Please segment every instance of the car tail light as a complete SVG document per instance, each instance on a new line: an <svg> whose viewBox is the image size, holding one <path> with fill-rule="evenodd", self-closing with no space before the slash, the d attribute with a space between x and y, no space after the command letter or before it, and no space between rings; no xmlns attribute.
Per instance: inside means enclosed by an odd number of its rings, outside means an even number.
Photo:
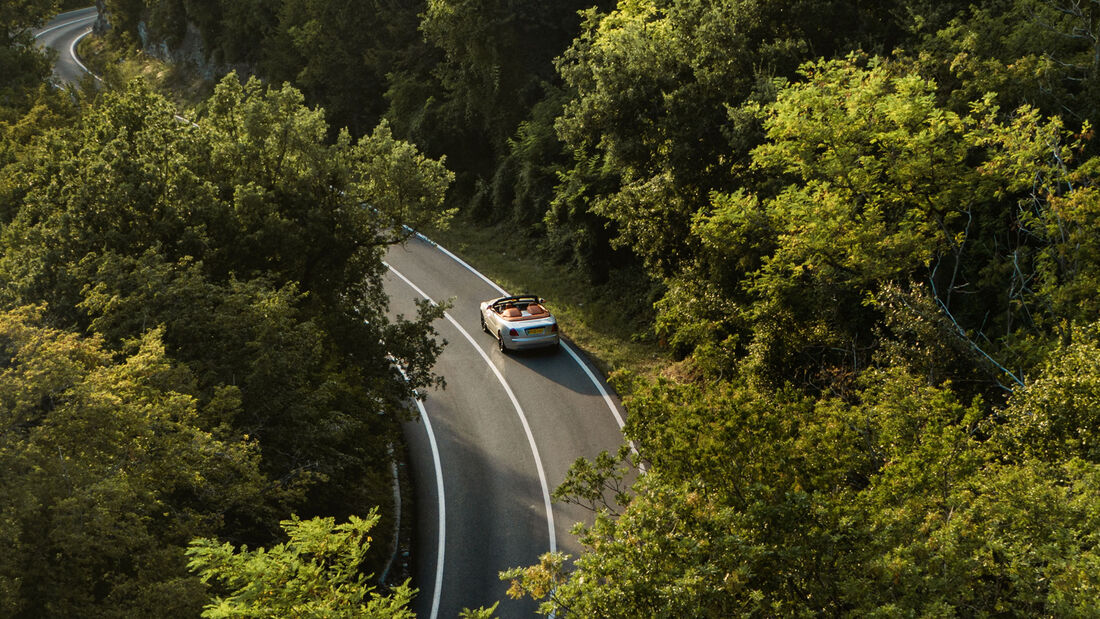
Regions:
<svg viewBox="0 0 1100 619"><path fill-rule="evenodd" d="M509 331L509 335L512 336L517 336L519 335L516 329L512 328Z"/></svg>
<svg viewBox="0 0 1100 619"><path fill-rule="evenodd" d="M552 324L550 329L551 333L557 333L558 331L558 327L556 323L554 324Z"/></svg>

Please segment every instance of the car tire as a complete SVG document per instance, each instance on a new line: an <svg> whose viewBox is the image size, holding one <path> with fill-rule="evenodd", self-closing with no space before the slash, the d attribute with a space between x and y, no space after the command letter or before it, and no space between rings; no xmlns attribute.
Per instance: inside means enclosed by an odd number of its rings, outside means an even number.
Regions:
<svg viewBox="0 0 1100 619"><path fill-rule="evenodd" d="M480 323L482 330L486 333L491 333L484 319L484 313L480 313Z"/></svg>
<svg viewBox="0 0 1100 619"><path fill-rule="evenodd" d="M502 334L499 330L497 334L498 344L498 348L501 353L506 354L509 352L504 343Z"/></svg>

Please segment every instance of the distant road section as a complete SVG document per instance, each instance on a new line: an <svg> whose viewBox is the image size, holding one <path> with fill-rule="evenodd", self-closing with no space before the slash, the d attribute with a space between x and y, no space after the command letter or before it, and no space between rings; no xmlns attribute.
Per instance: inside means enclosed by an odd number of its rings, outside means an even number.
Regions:
<svg viewBox="0 0 1100 619"><path fill-rule="evenodd" d="M89 32L98 15L96 7L86 8L59 14L42 28L34 32L39 46L56 50L59 54L54 67L54 79L60 84L76 83L88 73L76 57L73 49L77 40Z"/></svg>

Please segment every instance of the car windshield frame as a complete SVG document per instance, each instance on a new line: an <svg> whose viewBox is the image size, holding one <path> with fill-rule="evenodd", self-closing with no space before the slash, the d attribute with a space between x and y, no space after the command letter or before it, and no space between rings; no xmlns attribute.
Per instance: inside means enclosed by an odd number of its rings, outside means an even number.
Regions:
<svg viewBox="0 0 1100 619"><path fill-rule="evenodd" d="M508 303L519 304L539 304L544 303L542 299L536 295L524 294L526 295L519 295L503 297L494 301L490 304L490 308L495 312L499 314L505 307Z"/></svg>

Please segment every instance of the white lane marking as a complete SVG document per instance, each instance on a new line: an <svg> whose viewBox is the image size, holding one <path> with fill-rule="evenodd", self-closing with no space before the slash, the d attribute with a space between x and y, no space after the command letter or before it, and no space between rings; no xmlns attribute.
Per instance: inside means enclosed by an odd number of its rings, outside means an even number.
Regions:
<svg viewBox="0 0 1100 619"><path fill-rule="evenodd" d="M90 27L74 39L69 46L69 55L78 66L86 73L90 74L98 81L103 81L99 76L92 73L76 54L75 49L78 43L92 32L92 28ZM76 24L88 21L93 21L97 18L96 14L75 19L53 26L34 35L36 39L50 32Z"/></svg>
<svg viewBox="0 0 1100 619"><path fill-rule="evenodd" d="M444 486L441 460L435 435L430 420L423 403L419 398L414 400L427 431L435 471L438 499L438 516L439 526L437 556L437 562L432 603L429 619L437 619L440 605L444 567L446 520ZM406 373L398 366L399 371L407 381Z"/></svg>
<svg viewBox="0 0 1100 619"><path fill-rule="evenodd" d="M568 343L562 342L562 346L580 367L590 380L597 388L614 417L621 431L624 427L625 423L613 401L610 395L592 371Z"/></svg>
<svg viewBox="0 0 1100 619"><path fill-rule="evenodd" d="M83 21L94 21L98 15L94 14L92 15L83 17L50 27L39 32L34 35L36 39L52 31L73 25Z"/></svg>
<svg viewBox="0 0 1100 619"><path fill-rule="evenodd" d="M78 57L75 51L75 47L81 40L92 32L92 27L87 30L73 40L70 46L69 51L71 57L84 72L89 74L98 81L102 82L103 80L97 75L91 72Z"/></svg>
<svg viewBox="0 0 1100 619"><path fill-rule="evenodd" d="M387 445L387 454L390 458L390 467L394 505L394 521L392 546L393 550L388 561L377 580L380 583L386 583L392 567L399 557L403 506L399 467L392 443Z"/></svg>
<svg viewBox="0 0 1100 619"><path fill-rule="evenodd" d="M556 535L548 481L538 449L529 423L523 409L514 393L500 371L474 339L448 312L444 312L444 316L466 339L478 353L497 378L508 396L520 420L525 432L536 466L542 491L548 529L550 552L557 552ZM384 263L388 269L402 280L419 295L434 305L438 305L435 301L406 277L388 263Z"/></svg>
<svg viewBox="0 0 1100 619"><path fill-rule="evenodd" d="M433 241L426 236L419 232L413 232L417 237L431 245L465 268L497 291L503 296L508 296L509 293L493 281L478 271L466 262L442 246Z"/></svg>
<svg viewBox="0 0 1100 619"><path fill-rule="evenodd" d="M563 347L581 368L599 392L614 417L619 428L623 429L625 423L618 409L610 395L600 380L595 375L574 349L566 343L562 342ZM510 294L497 284L463 260L442 246L436 243L421 233L415 232L417 237L430 244L495 289L504 297Z"/></svg>

